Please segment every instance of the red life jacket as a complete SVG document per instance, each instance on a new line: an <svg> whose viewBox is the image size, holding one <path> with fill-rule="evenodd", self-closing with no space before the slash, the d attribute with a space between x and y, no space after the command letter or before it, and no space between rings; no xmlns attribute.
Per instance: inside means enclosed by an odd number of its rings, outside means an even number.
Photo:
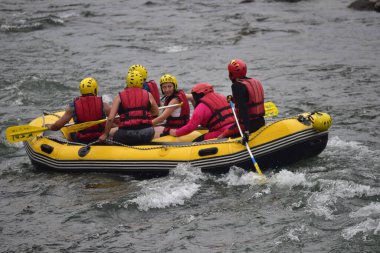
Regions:
<svg viewBox="0 0 380 253"><path fill-rule="evenodd" d="M119 127L123 128L132 129L139 129L147 127L152 126L151 116L150 111L150 106L149 93L145 90L141 88L126 88L121 92L119 94L121 102L119 106L118 113L120 116L120 120Z"/></svg>
<svg viewBox="0 0 380 253"><path fill-rule="evenodd" d="M101 97L95 96L81 96L74 99L74 109L73 118L75 123L82 123L90 121L94 121L99 120L105 118L103 110L103 102ZM99 124L78 132L76 134L76 139L84 141L92 141L97 139L101 135L104 130L105 123Z"/></svg>
<svg viewBox="0 0 380 253"><path fill-rule="evenodd" d="M158 106L160 106L161 105L160 96L159 90L157 85L155 81L153 80L151 80L146 83L149 89L148 91L152 94Z"/></svg>
<svg viewBox="0 0 380 253"><path fill-rule="evenodd" d="M167 97L166 97L164 105L168 105L172 99L176 98L179 102L180 104L182 101L181 112L179 116L180 117L175 117L169 116L166 120L165 126L164 133L168 133L170 129L176 129L181 127L187 124L189 120L190 116L190 107L185 93L181 90L180 90L176 92L171 96Z"/></svg>
<svg viewBox="0 0 380 253"><path fill-rule="evenodd" d="M217 130L229 124L231 124L235 122L232 110L229 103L227 101L226 97L220 94L213 92L207 94L199 100L201 102L207 105L211 110L213 114L213 115L209 120L206 127L208 128L210 132L213 131Z"/></svg>
<svg viewBox="0 0 380 253"><path fill-rule="evenodd" d="M264 93L263 88L260 81L253 78L249 78L245 79L239 79L237 83L239 84L239 83L245 86L248 93L248 98L249 98L247 103L249 118L249 120L254 120L264 116L265 115L264 100ZM237 107L236 110L237 115L239 115L239 111ZM240 119L240 123L243 123ZM243 118L241 117L238 118L241 119Z"/></svg>

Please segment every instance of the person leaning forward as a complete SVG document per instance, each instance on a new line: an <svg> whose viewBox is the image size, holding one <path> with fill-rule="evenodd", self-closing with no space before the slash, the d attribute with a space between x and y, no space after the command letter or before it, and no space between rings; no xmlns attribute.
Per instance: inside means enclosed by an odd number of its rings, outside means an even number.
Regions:
<svg viewBox="0 0 380 253"><path fill-rule="evenodd" d="M216 138L224 131L233 125L234 121L234 118L232 110L229 105L225 96L214 92L214 89L212 85L207 83L199 83L193 87L191 92L196 104L193 114L189 122L184 126L178 129L172 129L168 132L173 136L182 136L188 134L196 129L200 125L209 129L209 132L195 139L194 141L201 141Z"/></svg>
<svg viewBox="0 0 380 253"><path fill-rule="evenodd" d="M102 97L97 96L97 92L98 88L97 82L94 78L88 77L80 81L79 88L81 96L74 99L65 110L65 112L62 117L53 124L47 126L49 130L55 131L59 130L72 119L73 119L75 123L82 123L90 121L95 121L103 119L109 114L110 110L110 106L106 103L102 101ZM70 136L72 140L84 143L89 143L97 140L99 136L103 133L104 127L104 123L93 126L81 131L74 133Z"/></svg>
<svg viewBox="0 0 380 253"><path fill-rule="evenodd" d="M127 73L126 82L126 88L122 91L114 98L110 113L106 123L104 133L99 137L99 141L105 141L109 135L111 129L116 115L118 113L120 117L119 126L114 135L112 140L128 145L136 145L150 142L154 136L154 130L152 126L152 116L156 116L159 110L156 102L151 93L143 89L143 79L141 75L138 71L131 71Z"/></svg>
<svg viewBox="0 0 380 253"><path fill-rule="evenodd" d="M248 141L249 134L256 131L260 128L265 125L265 121L264 117L265 113L264 102L264 91L261 82L257 79L246 77L247 69L245 62L239 59L233 59L228 66L229 77L232 82L232 99L235 104L237 116L244 135L244 141ZM218 138L227 137L235 137L239 135L237 124L235 124L225 131Z"/></svg>

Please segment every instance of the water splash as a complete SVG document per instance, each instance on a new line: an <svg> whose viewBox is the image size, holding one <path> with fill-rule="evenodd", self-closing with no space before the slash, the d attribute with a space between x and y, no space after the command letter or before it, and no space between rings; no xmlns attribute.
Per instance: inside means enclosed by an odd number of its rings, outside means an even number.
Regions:
<svg viewBox="0 0 380 253"><path fill-rule="evenodd" d="M259 185L262 179L262 177L256 173L249 171L247 171L241 168L233 166L226 175L219 179L217 179L218 182L222 182L227 184L229 186L250 185Z"/></svg>
<svg viewBox="0 0 380 253"><path fill-rule="evenodd" d="M136 204L138 209L142 211L147 211L153 208L165 208L171 206L183 205L187 199L189 199L195 194L196 194L201 186L198 181L205 177L199 168L192 167L188 164L179 164L175 170L168 177L151 180L142 181L139 185L142 189L138 196L128 201L125 206L126 207L130 204Z"/></svg>
<svg viewBox="0 0 380 253"><path fill-rule="evenodd" d="M359 142L355 141L345 141L341 139L337 136L335 136L329 140L327 146L328 147L325 151L324 153L331 154L338 154L344 150L348 152L352 153L352 157L357 160L360 160L364 158L362 157L370 157L374 159L378 162L380 161L379 154L380 156L380 152L371 150L366 146Z"/></svg>
<svg viewBox="0 0 380 253"><path fill-rule="evenodd" d="M273 175L270 179L270 181L271 185L275 185L282 188L286 188L289 187L289 189L296 186L304 186L309 187L313 186L313 183L307 181L305 173L297 172L295 173L287 170L283 170L278 173Z"/></svg>
<svg viewBox="0 0 380 253"><path fill-rule="evenodd" d="M324 217L328 220L333 220L338 212L336 205L339 199L348 199L356 197L358 198L376 196L380 194L380 188L374 188L370 186L366 185L357 184L353 182L349 181L341 180L327 180L321 179L317 181L319 185L320 191L312 193L308 200L308 211L315 215Z"/></svg>
<svg viewBox="0 0 380 253"><path fill-rule="evenodd" d="M377 235L380 231L380 219L373 220L375 219L368 218L367 220L353 226L347 228L343 230L341 235L344 239L349 240L353 238L356 234L362 233L363 235L362 239L367 241L367 236L369 236L373 230L373 235Z"/></svg>
<svg viewBox="0 0 380 253"><path fill-rule="evenodd" d="M284 234L280 236L276 241L275 239L275 244L279 245L280 244L284 242L291 241L295 242L299 242L301 241L300 237L305 234L310 233L304 224L302 224L299 226L287 228L286 227Z"/></svg>
<svg viewBox="0 0 380 253"><path fill-rule="evenodd" d="M376 216L380 216L380 203L376 202L377 203L372 202L367 206L365 206L361 208L354 212L349 213L349 217L353 218L364 217Z"/></svg>

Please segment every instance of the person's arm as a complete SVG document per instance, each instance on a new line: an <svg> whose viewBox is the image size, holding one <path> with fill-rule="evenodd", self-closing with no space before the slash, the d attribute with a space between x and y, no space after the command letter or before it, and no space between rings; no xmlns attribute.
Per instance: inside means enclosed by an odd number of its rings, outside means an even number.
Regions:
<svg viewBox="0 0 380 253"><path fill-rule="evenodd" d="M153 126L154 126L162 122L168 118L178 107L169 107L171 108L166 108L161 115L152 120ZM179 103L178 99L175 98L170 101L169 105L177 104Z"/></svg>
<svg viewBox="0 0 380 253"><path fill-rule="evenodd" d="M238 117L242 120L244 125L244 129L248 131L250 128L248 109L247 105L248 99L247 95L248 93L246 89L243 85L236 84L232 84L232 91L235 102L235 106L239 109L239 113ZM244 131L243 128L242 131Z"/></svg>
<svg viewBox="0 0 380 253"><path fill-rule="evenodd" d="M110 112L107 119L104 132L98 139L100 141L104 141L106 140L113 125L114 120L118 110L118 108L120 104L120 98L118 95L114 98L113 102Z"/></svg>
<svg viewBox="0 0 380 253"><path fill-rule="evenodd" d="M67 107L63 116L54 123L55 124L49 125L47 126L49 130L55 131L59 130L72 119L72 113L69 107Z"/></svg>
<svg viewBox="0 0 380 253"><path fill-rule="evenodd" d="M211 114L211 110L205 105L201 102L195 109L191 118L189 122L184 126L178 129L171 129L169 133L170 135L175 136L181 136L186 135L190 133L196 129L202 122L204 119L206 114Z"/></svg>
<svg viewBox="0 0 380 253"><path fill-rule="evenodd" d="M196 104L194 99L192 95L193 94L186 94L186 96L188 100L189 101L190 101L193 106L194 107L195 107L195 103Z"/></svg>
<svg viewBox="0 0 380 253"><path fill-rule="evenodd" d="M108 118L108 116L110 113L111 107L107 104L109 103L103 102L103 112Z"/></svg>
<svg viewBox="0 0 380 253"><path fill-rule="evenodd" d="M149 96L149 98L151 105L150 111L152 115L152 116L156 116L160 113L159 112L158 106L153 96L150 92L148 92Z"/></svg>

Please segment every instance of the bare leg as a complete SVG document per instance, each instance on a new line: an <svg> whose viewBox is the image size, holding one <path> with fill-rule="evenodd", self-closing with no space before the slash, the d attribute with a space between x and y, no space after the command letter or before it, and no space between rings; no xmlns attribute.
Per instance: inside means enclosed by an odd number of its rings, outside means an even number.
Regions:
<svg viewBox="0 0 380 253"><path fill-rule="evenodd" d="M157 126L159 127L154 127L155 133L154 138L159 138L162 133L164 129L164 127L162 126Z"/></svg>
<svg viewBox="0 0 380 253"><path fill-rule="evenodd" d="M115 133L118 129L118 127L115 127L111 128L109 135L109 138L112 139Z"/></svg>

